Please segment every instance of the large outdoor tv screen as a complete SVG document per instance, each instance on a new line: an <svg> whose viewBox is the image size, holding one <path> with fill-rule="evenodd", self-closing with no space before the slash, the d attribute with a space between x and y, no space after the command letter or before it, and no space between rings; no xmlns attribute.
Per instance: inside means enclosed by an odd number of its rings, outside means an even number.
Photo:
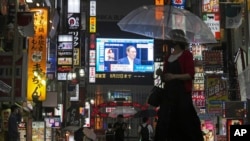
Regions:
<svg viewBox="0 0 250 141"><path fill-rule="evenodd" d="M96 71L99 72L153 72L154 70L154 63L153 59L154 59L153 55L154 55L153 51L154 41L153 39L132 39L110 38L97 38L96 41Z"/></svg>

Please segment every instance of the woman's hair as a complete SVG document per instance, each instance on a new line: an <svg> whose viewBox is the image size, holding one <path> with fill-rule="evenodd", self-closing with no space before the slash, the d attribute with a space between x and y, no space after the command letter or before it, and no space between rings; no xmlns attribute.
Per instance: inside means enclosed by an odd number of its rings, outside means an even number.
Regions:
<svg viewBox="0 0 250 141"><path fill-rule="evenodd" d="M143 124L144 123L148 121L148 117L143 117L142 120Z"/></svg>
<svg viewBox="0 0 250 141"><path fill-rule="evenodd" d="M173 47L178 44L182 50L185 50L186 49L188 44L186 42L172 41L167 44L171 47Z"/></svg>
<svg viewBox="0 0 250 141"><path fill-rule="evenodd" d="M183 42L177 42L178 45L179 43L179 45L182 50L185 50L187 46L187 43Z"/></svg>
<svg viewBox="0 0 250 141"><path fill-rule="evenodd" d="M184 31L180 29L174 29L169 32L169 36L171 37L173 45L174 44L179 44L180 48L184 50L187 46L188 45L188 41L187 39Z"/></svg>

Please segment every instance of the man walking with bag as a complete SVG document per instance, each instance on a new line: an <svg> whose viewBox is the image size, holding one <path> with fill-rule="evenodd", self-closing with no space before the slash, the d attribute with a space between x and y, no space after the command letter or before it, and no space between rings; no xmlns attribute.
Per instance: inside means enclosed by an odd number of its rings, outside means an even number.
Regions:
<svg viewBox="0 0 250 141"><path fill-rule="evenodd" d="M147 122L149 121L148 117L143 117L142 120L143 123L139 125L138 129L138 133L140 138L140 141L152 141L153 130L152 126Z"/></svg>

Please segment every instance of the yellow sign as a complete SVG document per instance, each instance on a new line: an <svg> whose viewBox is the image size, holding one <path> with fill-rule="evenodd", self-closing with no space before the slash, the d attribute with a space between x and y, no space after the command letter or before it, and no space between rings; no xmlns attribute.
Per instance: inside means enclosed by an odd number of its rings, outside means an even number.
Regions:
<svg viewBox="0 0 250 141"><path fill-rule="evenodd" d="M155 5L164 5L164 0L155 0Z"/></svg>
<svg viewBox="0 0 250 141"><path fill-rule="evenodd" d="M90 21L89 19L90 23L90 28L89 26L90 30L89 28L90 33L96 33L96 17L90 17Z"/></svg>
<svg viewBox="0 0 250 141"><path fill-rule="evenodd" d="M156 7L155 12L155 19L158 20L163 20L164 16L164 12L163 7Z"/></svg>
<svg viewBox="0 0 250 141"><path fill-rule="evenodd" d="M47 51L46 47L47 43L48 25L48 9L46 8L32 8L31 11L34 12L34 27L35 33L33 37L29 37L28 40L28 65L27 92L27 100L35 100L44 101L46 98L46 65L47 61L46 57Z"/></svg>
<svg viewBox="0 0 250 141"><path fill-rule="evenodd" d="M78 48L74 48L73 60L74 62L73 61L74 65L75 66L81 65L80 64L80 49Z"/></svg>
<svg viewBox="0 0 250 141"><path fill-rule="evenodd" d="M228 83L224 80L220 78L222 77L219 75L209 75L207 76L206 77L206 82L204 83L208 84L206 86L206 98L208 102L207 109L209 113L217 114L221 114L221 107L222 101L228 101L227 84Z"/></svg>

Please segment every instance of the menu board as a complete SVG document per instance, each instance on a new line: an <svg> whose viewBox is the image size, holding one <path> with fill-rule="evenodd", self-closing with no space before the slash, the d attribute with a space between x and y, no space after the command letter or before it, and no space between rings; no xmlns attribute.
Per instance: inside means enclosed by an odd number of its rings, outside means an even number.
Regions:
<svg viewBox="0 0 250 141"><path fill-rule="evenodd" d="M33 122L32 123L32 141L44 141L44 136L45 138L44 132L45 134L44 129L45 125L44 121L35 121Z"/></svg>

